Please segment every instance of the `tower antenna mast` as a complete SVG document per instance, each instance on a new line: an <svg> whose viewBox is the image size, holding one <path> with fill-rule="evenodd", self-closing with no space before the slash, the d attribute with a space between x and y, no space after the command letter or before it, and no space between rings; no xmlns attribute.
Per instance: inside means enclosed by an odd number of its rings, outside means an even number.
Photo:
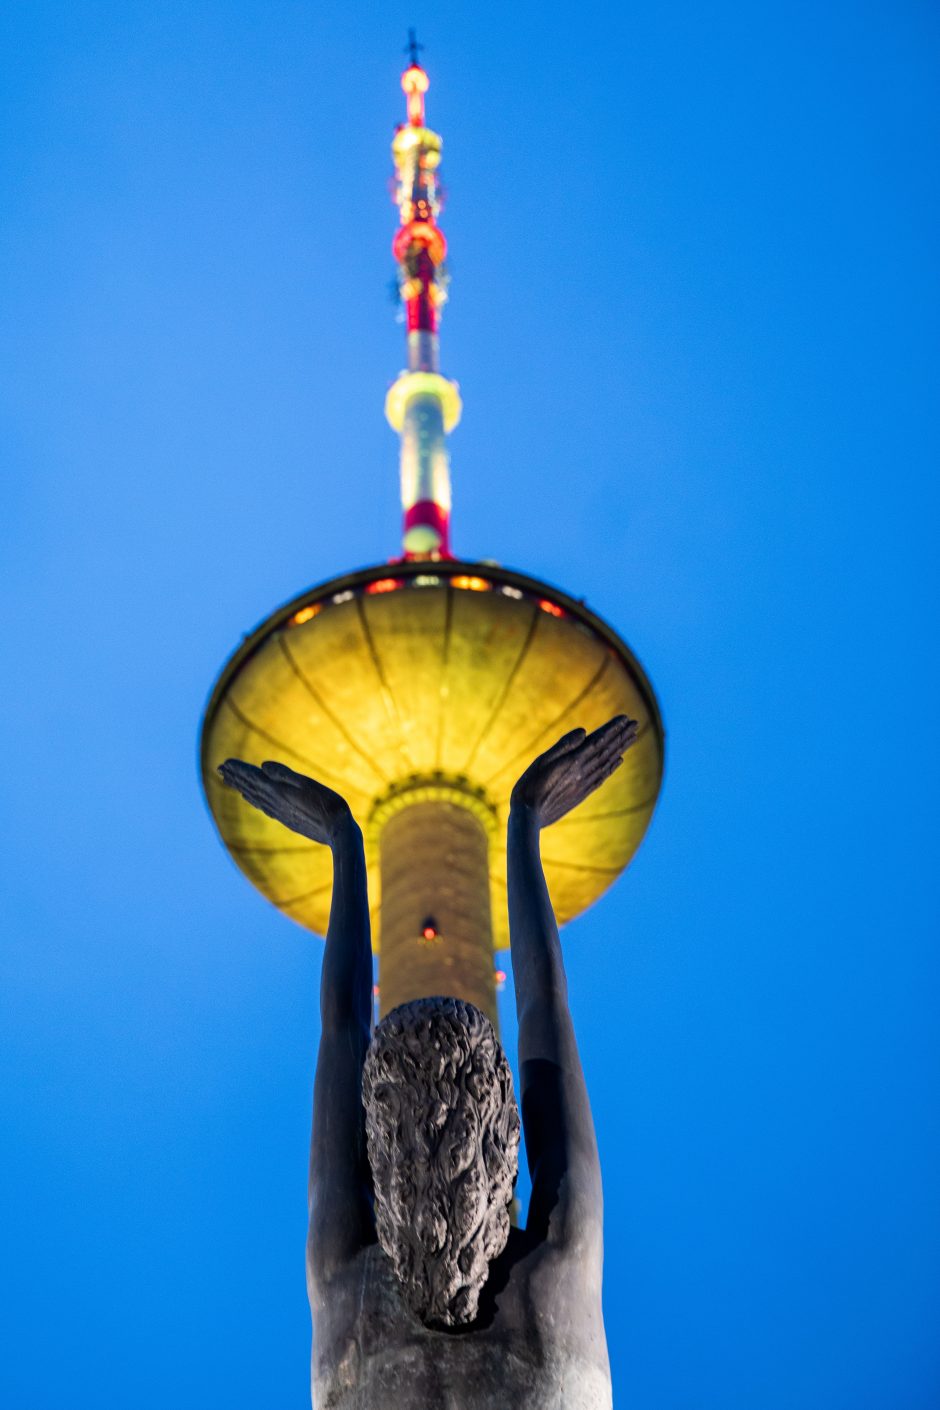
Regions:
<svg viewBox="0 0 940 1410"><path fill-rule="evenodd" d="M406 49L410 61L400 80L406 99L407 121L397 127L391 147L396 176L394 197L401 221L391 247L398 266L398 286L405 311L407 364L388 392L385 407L387 419L401 437L400 464L404 558L409 559L450 559L451 485L446 436L459 422L462 406L457 385L440 374L439 326L441 310L447 296L446 239L437 221L443 204L437 175L443 139L425 124L425 95L429 86L428 75L418 61L419 45L412 27Z"/></svg>

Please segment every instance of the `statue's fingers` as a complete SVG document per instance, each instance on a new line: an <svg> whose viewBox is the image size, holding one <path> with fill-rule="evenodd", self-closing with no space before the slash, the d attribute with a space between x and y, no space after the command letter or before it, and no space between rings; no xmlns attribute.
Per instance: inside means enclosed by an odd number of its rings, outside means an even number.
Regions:
<svg viewBox="0 0 940 1410"><path fill-rule="evenodd" d="M554 761L578 747L585 740L586 731L579 727L565 734L543 754L542 758L547 761Z"/></svg>
<svg viewBox="0 0 940 1410"><path fill-rule="evenodd" d="M583 776L601 765L608 757L618 757L620 752L618 748L612 748L600 742L585 745L578 760L579 772Z"/></svg>
<svg viewBox="0 0 940 1410"><path fill-rule="evenodd" d="M586 743L592 751L603 751L610 747L617 747L637 730L637 722L625 715L620 715L611 719L587 736Z"/></svg>
<svg viewBox="0 0 940 1410"><path fill-rule="evenodd" d="M267 812L271 806L271 800L252 787L250 783L233 785L244 801L250 806Z"/></svg>
<svg viewBox="0 0 940 1410"><path fill-rule="evenodd" d="M260 769L242 760L232 758L225 761L217 770L227 784L240 789L243 785L256 779L262 777Z"/></svg>
<svg viewBox="0 0 940 1410"><path fill-rule="evenodd" d="M241 796L249 806L281 824L295 830L293 821L294 815L291 809L284 806L283 801L260 795L253 795L246 793Z"/></svg>
<svg viewBox="0 0 940 1410"><path fill-rule="evenodd" d="M240 791L249 790L255 791L262 790L268 790L271 786L259 768L239 760L222 765L219 771L226 782Z"/></svg>
<svg viewBox="0 0 940 1410"><path fill-rule="evenodd" d="M582 803L622 765L622 755L615 750L607 754L593 758L575 772L570 772L544 802L545 825L549 825L564 816Z"/></svg>
<svg viewBox="0 0 940 1410"><path fill-rule="evenodd" d="M599 780L595 787L607 779L614 772L622 766L624 761L621 755L610 762L602 772Z"/></svg>
<svg viewBox="0 0 940 1410"><path fill-rule="evenodd" d="M261 766L262 773L269 779L295 787L299 787L310 782L308 777L295 771L286 765L278 761L264 761Z"/></svg>
<svg viewBox="0 0 940 1410"><path fill-rule="evenodd" d="M267 809L274 805L274 801L268 794L261 791L249 781L245 780L234 785L237 790L245 801L252 806Z"/></svg>
<svg viewBox="0 0 940 1410"><path fill-rule="evenodd" d="M609 722L587 737L582 750L584 766L589 768L606 760L622 756L635 740L637 727L636 722L622 715Z"/></svg>
<svg viewBox="0 0 940 1410"><path fill-rule="evenodd" d="M589 755L580 761L579 775L582 780L592 779L596 775L602 775L604 771L614 763L622 759L623 752L621 748L615 746L601 749L596 749Z"/></svg>
<svg viewBox="0 0 940 1410"><path fill-rule="evenodd" d="M263 813L274 820L280 822L284 822L284 818L280 812L276 811L269 800L259 797L254 798L250 797L247 794L243 796L250 806Z"/></svg>
<svg viewBox="0 0 940 1410"><path fill-rule="evenodd" d="M240 759L232 757L226 760L218 766L218 772L222 774L236 775L253 771L256 767Z"/></svg>
<svg viewBox="0 0 940 1410"><path fill-rule="evenodd" d="M260 808L272 816L285 810L285 798L282 786L274 785L257 769L250 772L239 773L230 780L231 784L250 805Z"/></svg>
<svg viewBox="0 0 940 1410"><path fill-rule="evenodd" d="M607 760L602 764L587 772L584 777L584 782L586 791L585 795L596 790L605 780L623 764L623 758L619 755Z"/></svg>

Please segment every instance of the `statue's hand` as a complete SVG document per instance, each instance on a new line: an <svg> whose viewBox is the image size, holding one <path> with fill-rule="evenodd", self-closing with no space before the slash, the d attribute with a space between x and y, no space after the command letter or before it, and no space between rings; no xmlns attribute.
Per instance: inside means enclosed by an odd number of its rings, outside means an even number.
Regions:
<svg viewBox="0 0 940 1410"><path fill-rule="evenodd" d="M349 806L340 795L317 781L294 771L280 762L265 761L260 768L236 759L229 759L218 768L225 783L239 791L246 801L299 834L319 843L331 846L337 838L353 821Z"/></svg>
<svg viewBox="0 0 940 1410"><path fill-rule="evenodd" d="M637 722L622 715L614 718L589 735L582 729L576 729L565 735L551 748L533 761L514 786L511 799L511 807L528 809L541 827L548 826L562 817L590 795L622 762L623 755L637 738Z"/></svg>

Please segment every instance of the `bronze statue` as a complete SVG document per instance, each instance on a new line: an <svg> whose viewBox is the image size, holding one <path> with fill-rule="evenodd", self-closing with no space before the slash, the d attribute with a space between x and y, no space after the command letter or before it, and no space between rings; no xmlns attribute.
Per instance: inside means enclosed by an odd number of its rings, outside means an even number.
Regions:
<svg viewBox="0 0 940 1410"><path fill-rule="evenodd" d="M513 790L508 828L508 871L511 953L516 993L522 1121L533 1190L525 1229L509 1227L520 1128L508 1065L489 1019L468 1003L445 997L419 999L391 1010L372 1033L372 954L362 835L346 803L333 791L275 761L256 767L230 759L219 772L249 802L296 832L332 848L335 876L321 979L321 1035L316 1074L310 1172L308 1284L314 1327L312 1378L316 1410L610 1410L611 1388L601 1305L602 1189L595 1134L568 1004L562 950L540 860L539 834L593 792L619 764L636 737L636 723L620 715L592 734L574 729L528 766Z"/></svg>

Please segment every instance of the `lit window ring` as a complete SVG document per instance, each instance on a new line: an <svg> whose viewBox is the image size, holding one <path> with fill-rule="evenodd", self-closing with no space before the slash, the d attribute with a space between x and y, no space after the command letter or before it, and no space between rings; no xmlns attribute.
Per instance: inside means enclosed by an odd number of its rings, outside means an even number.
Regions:
<svg viewBox="0 0 940 1410"><path fill-rule="evenodd" d="M321 610L322 604L309 604L295 612L289 620L288 626L299 626L314 618Z"/></svg>
<svg viewBox="0 0 940 1410"><path fill-rule="evenodd" d="M450 580L451 586L456 589L471 591L489 591L492 585L490 581L479 576L465 575L455 575Z"/></svg>
<svg viewBox="0 0 940 1410"><path fill-rule="evenodd" d="M567 615L565 611L562 607L548 599L538 599L538 605L541 610L547 614L557 618L561 618Z"/></svg>

